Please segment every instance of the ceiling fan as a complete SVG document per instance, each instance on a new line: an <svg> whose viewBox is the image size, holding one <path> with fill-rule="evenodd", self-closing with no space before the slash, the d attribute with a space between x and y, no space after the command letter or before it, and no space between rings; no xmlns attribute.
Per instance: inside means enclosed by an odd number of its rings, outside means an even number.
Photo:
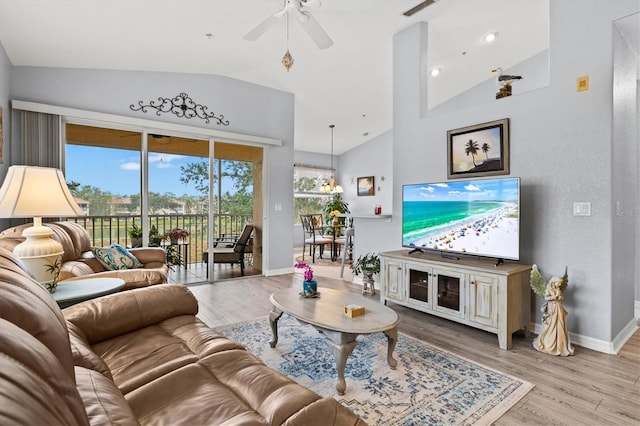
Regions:
<svg viewBox="0 0 640 426"><path fill-rule="evenodd" d="M325 49L333 45L334 43L310 12L308 7L320 7L320 0L284 0L284 7L268 16L242 38L251 42L256 40L268 30L277 24L283 16L285 16L291 12L297 14L298 21L302 27L314 42L319 49Z"/></svg>
<svg viewBox="0 0 640 426"><path fill-rule="evenodd" d="M409 17L427 7L435 3L438 0L426 0L421 2L412 8L403 13L403 15Z"/></svg>

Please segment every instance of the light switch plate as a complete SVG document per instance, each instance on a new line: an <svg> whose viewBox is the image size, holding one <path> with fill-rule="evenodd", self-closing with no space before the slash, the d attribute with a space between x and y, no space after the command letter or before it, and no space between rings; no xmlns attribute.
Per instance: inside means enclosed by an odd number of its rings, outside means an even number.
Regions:
<svg viewBox="0 0 640 426"><path fill-rule="evenodd" d="M574 202L573 205L573 215L576 216L591 216L591 203L589 202Z"/></svg>

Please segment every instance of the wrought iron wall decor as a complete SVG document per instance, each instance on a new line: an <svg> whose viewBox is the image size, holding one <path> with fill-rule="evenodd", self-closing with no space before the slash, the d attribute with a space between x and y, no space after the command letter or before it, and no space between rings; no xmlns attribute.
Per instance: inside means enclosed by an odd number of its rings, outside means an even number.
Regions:
<svg viewBox="0 0 640 426"><path fill-rule="evenodd" d="M172 98L168 98L158 97L157 101L153 100L146 104L139 100L137 105L131 103L130 108L134 111L141 111L146 113L148 108L152 108L156 110L156 115L160 116L161 113L172 113L179 117L192 118L196 117L205 120L206 123L210 123L211 118L219 125L229 126L229 121L224 119L224 115L217 116L213 113L208 111L208 107L197 103L186 93L182 93Z"/></svg>

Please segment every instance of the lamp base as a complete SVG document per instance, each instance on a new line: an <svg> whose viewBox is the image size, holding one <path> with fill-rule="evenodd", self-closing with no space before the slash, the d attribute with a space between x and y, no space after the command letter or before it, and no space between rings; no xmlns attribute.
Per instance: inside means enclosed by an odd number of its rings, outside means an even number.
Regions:
<svg viewBox="0 0 640 426"><path fill-rule="evenodd" d="M34 226L23 230L23 236L25 241L17 245L13 251L14 255L22 260L28 270L38 282L46 288L51 293L55 292L60 272L64 250L61 244L51 238L53 231L49 228L45 226Z"/></svg>

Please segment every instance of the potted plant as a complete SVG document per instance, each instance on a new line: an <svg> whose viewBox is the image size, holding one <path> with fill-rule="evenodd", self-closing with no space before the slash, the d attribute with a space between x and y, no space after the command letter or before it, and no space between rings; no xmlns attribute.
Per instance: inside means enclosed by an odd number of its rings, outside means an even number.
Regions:
<svg viewBox="0 0 640 426"><path fill-rule="evenodd" d="M152 247L159 247L161 242L161 238L155 225L152 225L149 232L149 245Z"/></svg>
<svg viewBox="0 0 640 426"><path fill-rule="evenodd" d="M380 273L380 259L377 253L367 253L360 256L351 264L351 268L355 276L356 275L363 274L363 294L368 294L375 295L374 279L372 275Z"/></svg>
<svg viewBox="0 0 640 426"><path fill-rule="evenodd" d="M180 228L175 228L170 231L166 233L165 234L165 239L169 239L171 244L174 245L178 244L179 240L183 241L190 236L190 232L188 230Z"/></svg>
<svg viewBox="0 0 640 426"><path fill-rule="evenodd" d="M165 247L166 255L166 259L167 265L173 272L174 270L173 266L182 266L183 262L177 245L169 245Z"/></svg>
<svg viewBox="0 0 640 426"><path fill-rule="evenodd" d="M336 193L333 195L323 207L325 223L329 224L333 223L335 216L339 214L349 213L348 203L343 200L340 195ZM340 229L338 228L331 228L328 233L336 232L336 236L339 235ZM338 223L335 225L344 224L344 217L340 218L336 218Z"/></svg>
<svg viewBox="0 0 640 426"><path fill-rule="evenodd" d="M142 228L135 223L133 223L129 229L128 234L131 240L131 246L134 247L141 247L142 245L142 239L143 235L142 232Z"/></svg>
<svg viewBox="0 0 640 426"><path fill-rule="evenodd" d="M308 263L304 262L298 262L294 264L294 267L300 269L304 269L303 289L302 293L303 297L313 297L317 296L317 282L314 278L313 271L311 267Z"/></svg>

